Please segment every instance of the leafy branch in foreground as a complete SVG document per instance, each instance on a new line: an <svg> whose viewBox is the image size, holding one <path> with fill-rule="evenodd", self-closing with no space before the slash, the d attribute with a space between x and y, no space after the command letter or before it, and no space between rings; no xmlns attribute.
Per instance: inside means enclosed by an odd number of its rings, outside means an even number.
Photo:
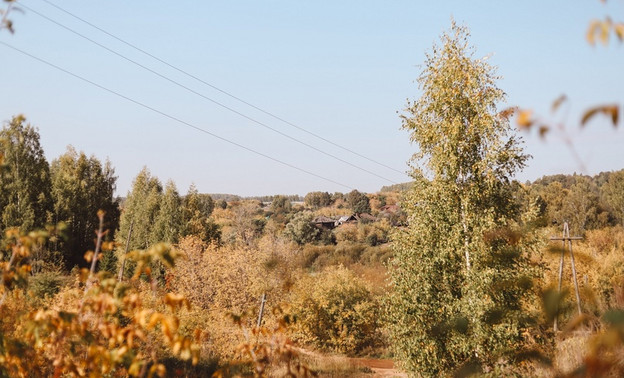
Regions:
<svg viewBox="0 0 624 378"><path fill-rule="evenodd" d="M243 341L237 348L240 359L229 364L215 373L213 377L228 377L235 374L237 370L251 367L254 377L263 377L274 376L300 378L318 376L300 361L298 349L286 335L287 330L293 319L291 315L285 314L279 306L272 311L276 318L276 324L272 327L266 326L246 327L244 321L245 317L241 315L230 314L231 321L242 331Z"/></svg>
<svg viewBox="0 0 624 378"><path fill-rule="evenodd" d="M543 117L535 116L532 109L525 108L510 108L502 112L508 117L516 113L516 123L519 129L524 130L529 130L536 127L541 138L544 138L549 132L554 130L559 132L562 139L569 149L582 171L586 171L584 164L565 130L564 122L551 122ZM598 40L604 45L608 45L612 31L620 43L624 42L624 23L614 21L608 16L603 20L593 19L589 24L586 35L586 39L590 45L595 46ZM621 117L620 104L616 103L611 104L607 103L592 106L584 111L580 120L580 126L583 127L592 119L601 114L608 117L614 127L618 127ZM551 109L554 114L562 104L568 100L567 96L564 94L553 101ZM602 3L606 3L606 0L601 0Z"/></svg>
<svg viewBox="0 0 624 378"><path fill-rule="evenodd" d="M190 305L184 296L167 292L158 300L158 293L154 290L152 296L164 310L157 310L146 304L147 299L141 291L140 276L151 278L150 264L157 261L169 268L173 267L179 254L167 244L158 244L148 250L132 252L128 257L137 263L136 275L128 282L120 282L108 272L94 273L99 253L112 253L113 243L98 243L96 250L87 252L85 256L92 261L92 270L82 269L78 275L75 287L64 294L71 299L63 303L56 303L47 308L27 312L15 317L12 330L5 324L12 317L3 299L0 315L3 325L0 340L0 376L62 375L98 377L113 373L140 377L166 376L167 368L158 360L163 353L161 345L166 347L168 355L196 364L199 359L199 348L197 342L201 336L198 330L192 335L184 335L181 330L178 313ZM28 258L32 249L37 243L41 243L51 234L47 230L21 236L15 228L7 232L5 251L11 253L10 261L2 263L3 281L3 297L18 302L27 283L29 269ZM101 226L97 232L99 240L105 234ZM102 226L103 213L99 213L100 222Z"/></svg>
<svg viewBox="0 0 624 378"><path fill-rule="evenodd" d="M3 2L7 3L7 7L4 9L0 9L0 30L7 29L10 33L14 33L13 22L8 17L11 12L17 10L21 10L13 5L18 1L14 0L3 0Z"/></svg>

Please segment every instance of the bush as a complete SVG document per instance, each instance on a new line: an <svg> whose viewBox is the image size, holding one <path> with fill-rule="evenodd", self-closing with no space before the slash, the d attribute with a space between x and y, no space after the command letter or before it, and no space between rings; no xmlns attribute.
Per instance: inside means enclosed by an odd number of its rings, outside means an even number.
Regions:
<svg viewBox="0 0 624 378"><path fill-rule="evenodd" d="M66 278L62 276L59 272L43 272L32 277L29 282L29 288L32 294L35 299L43 299L47 297L52 297L58 293L63 285L67 282Z"/></svg>
<svg viewBox="0 0 624 378"><path fill-rule="evenodd" d="M325 351L352 354L360 353L379 344L380 340L380 334L378 328L377 315L378 303L360 278L344 267L330 268L322 273L305 277L296 284L292 292L292 312L296 320L293 337L297 340L312 345Z"/></svg>
<svg viewBox="0 0 624 378"><path fill-rule="evenodd" d="M283 232L283 236L295 242L300 245L303 245L307 243L311 243L319 239L321 235L321 230L316 227L312 224L313 216L312 212L304 211L296 214L286 226Z"/></svg>

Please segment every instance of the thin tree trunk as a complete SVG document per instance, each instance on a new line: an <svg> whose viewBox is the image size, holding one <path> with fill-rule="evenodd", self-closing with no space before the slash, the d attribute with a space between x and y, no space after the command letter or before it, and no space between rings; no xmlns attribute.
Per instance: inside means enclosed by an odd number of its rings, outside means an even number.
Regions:
<svg viewBox="0 0 624 378"><path fill-rule="evenodd" d="M471 266L469 248L468 227L466 221L466 212L465 208L464 203L465 202L461 201L461 219L464 235L464 250L466 265L467 270L470 271L471 270Z"/></svg>

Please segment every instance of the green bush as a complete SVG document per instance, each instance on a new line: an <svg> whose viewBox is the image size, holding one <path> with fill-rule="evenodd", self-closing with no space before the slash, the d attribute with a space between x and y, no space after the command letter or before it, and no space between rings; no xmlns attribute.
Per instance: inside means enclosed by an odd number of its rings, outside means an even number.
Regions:
<svg viewBox="0 0 624 378"><path fill-rule="evenodd" d="M297 340L325 351L352 354L360 353L367 349L376 347L381 340L377 319L378 303L361 279L344 267L334 267L323 272L305 277L297 283L292 292L292 311L296 320L293 337Z"/></svg>
<svg viewBox="0 0 624 378"><path fill-rule="evenodd" d="M314 242L320 238L321 230L314 226L312 222L314 215L308 211L304 211L296 214L286 226L283 232L284 237L293 241L300 245Z"/></svg>
<svg viewBox="0 0 624 378"><path fill-rule="evenodd" d="M29 282L29 288L32 294L35 299L42 299L47 297L51 297L57 294L67 281L65 277L58 272L43 272L32 277Z"/></svg>

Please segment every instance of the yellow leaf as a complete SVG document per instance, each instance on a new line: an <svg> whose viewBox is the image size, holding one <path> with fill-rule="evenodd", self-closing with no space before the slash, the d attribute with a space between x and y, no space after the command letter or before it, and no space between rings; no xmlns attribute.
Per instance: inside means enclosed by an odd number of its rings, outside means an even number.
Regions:
<svg viewBox="0 0 624 378"><path fill-rule="evenodd" d="M148 378L154 376L154 374L160 377L162 377L166 376L166 367L162 364L154 364L150 369L148 374Z"/></svg>
<svg viewBox="0 0 624 378"><path fill-rule="evenodd" d="M128 374L132 376L139 376L143 363L142 361L134 361L131 365L128 370Z"/></svg>
<svg viewBox="0 0 624 378"><path fill-rule="evenodd" d="M587 39L589 44L594 45L595 45L595 35L600 26L600 21L596 20L592 20L590 23L586 36Z"/></svg>
<svg viewBox="0 0 624 378"><path fill-rule="evenodd" d="M123 346L117 350L117 357L120 358L129 351L127 346Z"/></svg>
<svg viewBox="0 0 624 378"><path fill-rule="evenodd" d="M585 126L586 123L597 114L601 113L607 116L610 116L613 126L616 127L619 119L619 109L617 105L602 105L590 109L583 114L581 121L581 126Z"/></svg>
<svg viewBox="0 0 624 378"><path fill-rule="evenodd" d="M107 241L109 242L103 242L101 247L102 251L112 251L115 245L115 243L111 241Z"/></svg>
<svg viewBox="0 0 624 378"><path fill-rule="evenodd" d="M161 321L162 317L162 315L158 313L155 313L151 315L149 323L148 323L146 328L149 329L153 328L157 323Z"/></svg>
<svg viewBox="0 0 624 378"><path fill-rule="evenodd" d="M616 35L620 41L621 42L623 42L624 40L624 23L618 23L614 25L614 30Z"/></svg>
<svg viewBox="0 0 624 378"><path fill-rule="evenodd" d="M556 111L561 104L567 100L567 96L564 94L563 94L555 100L552 105L552 107L551 109L553 113L556 112Z"/></svg>
<svg viewBox="0 0 624 378"><path fill-rule="evenodd" d="M188 310L190 308L190 304L184 295L171 293L167 293L164 299L163 298L164 303L168 305L173 313L174 312L176 311L178 307L186 306Z"/></svg>
<svg viewBox="0 0 624 378"><path fill-rule="evenodd" d="M534 120L532 120L532 111L530 110L520 110L518 115L517 122L518 126L522 129L530 128L534 122Z"/></svg>
<svg viewBox="0 0 624 378"><path fill-rule="evenodd" d="M608 17L606 20L600 23L600 40L605 46L608 42L610 29L611 29L611 21Z"/></svg>
<svg viewBox="0 0 624 378"><path fill-rule="evenodd" d="M545 138L546 134L550 131L550 128L546 125L541 125L539 128L539 135L541 138Z"/></svg>
<svg viewBox="0 0 624 378"><path fill-rule="evenodd" d="M80 271L79 278L80 282L86 282L90 274L90 273L89 269L83 268Z"/></svg>
<svg viewBox="0 0 624 378"><path fill-rule="evenodd" d="M179 340L175 342L172 348L172 351L174 355L178 355L182 347L182 342L183 341Z"/></svg>
<svg viewBox="0 0 624 378"><path fill-rule="evenodd" d="M84 254L84 258L87 262L91 262L93 258L94 254L94 252L92 251L88 251Z"/></svg>

